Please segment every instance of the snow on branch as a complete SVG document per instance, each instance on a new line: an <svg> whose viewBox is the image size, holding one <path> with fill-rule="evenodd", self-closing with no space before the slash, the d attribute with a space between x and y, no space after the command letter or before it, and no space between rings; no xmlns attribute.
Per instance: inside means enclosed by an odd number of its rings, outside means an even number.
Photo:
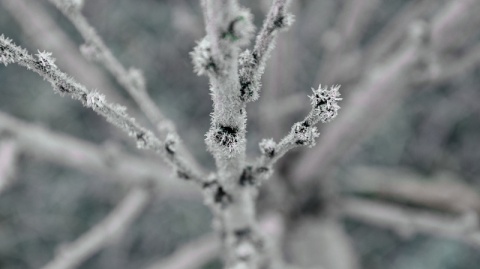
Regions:
<svg viewBox="0 0 480 269"><path fill-rule="evenodd" d="M315 125L319 122L325 123L329 122L338 115L338 111L341 107L337 104L341 99L339 90L341 85L334 85L329 88L320 85L318 89L312 89L313 93L310 97L312 109L303 121L295 123L292 127L290 133L280 140L278 144L271 139L264 139L259 144L262 155L256 164L251 168L248 181L254 184L261 184L256 178L265 179L269 177L271 173L273 164L291 149L300 146L314 147L315 141L319 134Z"/></svg>
<svg viewBox="0 0 480 269"><path fill-rule="evenodd" d="M246 50L240 54L239 61L239 72L241 88L241 99L247 102L258 100L261 84L261 77L264 71L266 63L274 46L279 31L287 29L293 24L294 20L293 15L286 12L289 0L274 0L266 19L265 19L261 30L256 39L253 51Z"/></svg>
<svg viewBox="0 0 480 269"><path fill-rule="evenodd" d="M130 191L127 195L107 217L73 242L65 246L61 246L53 260L47 264L41 269L67 269L76 267L109 244L119 239L132 223L141 213L148 203L150 196L149 190L141 188L137 188Z"/></svg>
<svg viewBox="0 0 480 269"><path fill-rule="evenodd" d="M125 108L117 104L108 103L103 95L95 90L91 91L58 69L55 65L50 53L40 52L35 56L30 55L26 50L16 45L9 39L1 35L0 38L0 62L6 65L10 63L17 63L22 66L37 73L52 84L54 91L62 95L66 94L79 101L85 106L90 108L124 131L136 140L137 148L149 149L154 151L162 156L166 162L172 165L181 174L185 176L183 178L191 180L198 183L202 182L204 178L202 174L192 169L186 161L176 154L175 140L165 141L161 141L150 131L141 126L132 118L126 113Z"/></svg>
<svg viewBox="0 0 480 269"><path fill-rule="evenodd" d="M81 46L81 52L88 59L95 60L103 64L108 71L114 76L119 84L123 86L132 97L149 120L158 130L161 136L165 136L169 133L175 133L174 124L162 114L160 110L147 93L145 79L140 69L132 68L127 69L113 54L96 31L88 22L86 18L82 15L81 10L83 5L81 0L50 0L57 8L63 12L76 28L85 40L85 44Z"/></svg>

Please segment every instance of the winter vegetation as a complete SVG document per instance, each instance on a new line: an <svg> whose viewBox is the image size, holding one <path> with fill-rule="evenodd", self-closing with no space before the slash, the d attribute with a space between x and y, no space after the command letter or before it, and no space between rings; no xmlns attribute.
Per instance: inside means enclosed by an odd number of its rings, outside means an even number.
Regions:
<svg viewBox="0 0 480 269"><path fill-rule="evenodd" d="M376 0L310 1L276 0L254 1L223 0L175 1L0 0L0 85L0 127L0 268L113 268L186 269L215 268L244 269L477 268L480 246L478 161L480 157L478 94L480 60L480 0L438 1L380 1ZM49 122L49 113L61 119L58 123ZM187 207L179 221L173 216Z"/></svg>

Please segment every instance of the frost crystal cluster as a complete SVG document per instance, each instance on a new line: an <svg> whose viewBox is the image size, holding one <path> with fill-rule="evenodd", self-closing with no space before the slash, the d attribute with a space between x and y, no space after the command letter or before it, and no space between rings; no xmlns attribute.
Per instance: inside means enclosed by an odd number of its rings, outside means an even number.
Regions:
<svg viewBox="0 0 480 269"><path fill-rule="evenodd" d="M326 86L322 88L320 84L318 90L312 89L313 93L309 98L311 99L311 104L314 110L316 116L318 116L320 121L324 123L329 122L336 117L340 108L337 102L343 99L339 97L341 96L339 91L340 85L332 85L329 90Z"/></svg>

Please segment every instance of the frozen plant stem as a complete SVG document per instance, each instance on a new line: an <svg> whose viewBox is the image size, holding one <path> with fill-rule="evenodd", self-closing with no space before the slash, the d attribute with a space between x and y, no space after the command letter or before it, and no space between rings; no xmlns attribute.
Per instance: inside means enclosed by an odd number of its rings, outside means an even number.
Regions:
<svg viewBox="0 0 480 269"><path fill-rule="evenodd" d="M255 201L259 184L253 184L252 167L246 165L245 159L246 137L246 103L258 99L260 88L260 80L267 60L274 45L277 34L280 30L285 29L293 22L293 16L286 13L287 0L275 0L258 36L253 52L246 50L240 54L240 47L248 43L254 25L249 11L239 6L236 0L221 1L217 0L203 0L202 5L205 21L207 35L191 53L196 73L200 75L207 74L210 80L210 88L214 105L210 129L206 136L206 144L215 159L218 171L216 177L206 184L205 188L213 188L213 199L207 200L217 218L215 224L223 238L227 268L273 268L279 263L273 260L268 244L258 230L256 218ZM313 145L315 139L318 135L314 126L318 121L328 121L337 115L339 97L338 92L339 87L335 86L330 90L319 88L312 97L312 111L302 123L297 123L292 129L292 133L283 140L277 148L279 155L263 158L266 169L254 169L267 178L272 164L287 151L295 145Z"/></svg>
<svg viewBox="0 0 480 269"><path fill-rule="evenodd" d="M119 105L109 103L105 100L105 96L95 91L91 91L58 69L50 53L44 52L40 52L34 56L30 55L27 51L14 44L11 40L1 35L0 38L0 63L7 65L10 63L17 63L22 66L37 73L52 84L54 91L62 95L66 94L79 101L84 105L92 109L135 139L139 148L149 149L161 155L167 163L171 164L182 178L191 180L202 185L205 177L201 174L191 168L187 162L176 154L175 146L176 140L168 137L164 141L160 140L150 131L141 126L132 118L126 113L125 108Z"/></svg>

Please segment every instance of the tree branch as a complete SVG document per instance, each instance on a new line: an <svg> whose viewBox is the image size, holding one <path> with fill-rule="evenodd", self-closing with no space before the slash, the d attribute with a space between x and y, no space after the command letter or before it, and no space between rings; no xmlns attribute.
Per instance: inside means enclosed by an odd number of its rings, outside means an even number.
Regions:
<svg viewBox="0 0 480 269"><path fill-rule="evenodd" d="M0 62L6 65L10 63L17 63L37 73L52 84L55 92L63 95L67 94L87 107L89 107L125 132L136 140L138 148L150 149L162 156L165 161L170 164L186 179L202 184L204 176L197 171L194 171L186 161L176 154L175 145L177 140L167 137L165 141L161 141L150 131L141 126L125 112L125 108L116 104L109 103L105 100L105 96L95 91L90 91L85 87L58 69L50 53L44 52L40 52L34 56L30 55L27 51L17 46L10 40L2 35L0 38Z"/></svg>
<svg viewBox="0 0 480 269"><path fill-rule="evenodd" d="M384 228L392 229L404 236L410 236L417 233L422 233L430 235L458 240L475 247L480 247L480 230L478 224L478 215L475 214L471 215L467 214L460 218L446 215L432 213L427 211L408 209L402 207L355 198L346 198L341 202L340 211L344 216Z"/></svg>
<svg viewBox="0 0 480 269"><path fill-rule="evenodd" d="M112 212L103 220L73 242L65 246L61 246L58 253L55 258L41 269L64 269L75 268L90 257L113 241L118 240L136 218L137 218L148 203L150 195L148 191L142 188L137 188L130 191L128 194Z"/></svg>

